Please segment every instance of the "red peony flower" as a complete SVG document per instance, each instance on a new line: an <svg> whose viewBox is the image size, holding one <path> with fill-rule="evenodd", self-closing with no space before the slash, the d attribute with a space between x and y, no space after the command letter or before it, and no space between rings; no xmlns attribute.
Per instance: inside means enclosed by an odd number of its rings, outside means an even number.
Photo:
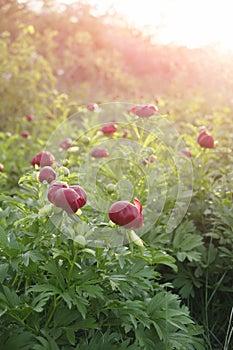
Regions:
<svg viewBox="0 0 233 350"><path fill-rule="evenodd" d="M35 117L31 114L27 114L25 117L27 120L31 122L34 121Z"/></svg>
<svg viewBox="0 0 233 350"><path fill-rule="evenodd" d="M214 148L215 144L214 146L214 139L212 135L210 134L205 130L203 131L199 134L199 135L197 139L197 141L201 147L206 148Z"/></svg>
<svg viewBox="0 0 233 350"><path fill-rule="evenodd" d="M21 134L21 136L25 138L29 138L30 136L30 135L27 131L23 131Z"/></svg>
<svg viewBox="0 0 233 350"><path fill-rule="evenodd" d="M105 125L101 128L101 131L105 134L112 134L116 132L117 130L117 129L114 123L110 123Z"/></svg>
<svg viewBox="0 0 233 350"><path fill-rule="evenodd" d="M180 153L183 153L186 157L191 158L192 156L190 152L191 151L186 150L188 149L184 149L180 151L182 152Z"/></svg>
<svg viewBox="0 0 233 350"><path fill-rule="evenodd" d="M98 147L94 147L91 152L91 156L97 158L106 158L108 157L108 153L107 149Z"/></svg>
<svg viewBox="0 0 233 350"><path fill-rule="evenodd" d="M143 159L142 162L142 163L145 167L148 163L148 160L147 159Z"/></svg>
<svg viewBox="0 0 233 350"><path fill-rule="evenodd" d="M158 113L158 107L154 105L148 104L144 104L146 105L137 105L131 108L130 111L132 113L140 117L145 118L149 117Z"/></svg>
<svg viewBox="0 0 233 350"><path fill-rule="evenodd" d="M42 167L45 166L52 166L54 164L55 160L54 156L49 152L41 151L32 158L31 163L33 166L37 165Z"/></svg>
<svg viewBox="0 0 233 350"><path fill-rule="evenodd" d="M155 161L155 156L153 155L152 154L149 158L149 162L152 163L156 162Z"/></svg>
<svg viewBox="0 0 233 350"><path fill-rule="evenodd" d="M48 120L53 120L55 118L51 115L47 115L46 118Z"/></svg>
<svg viewBox="0 0 233 350"><path fill-rule="evenodd" d="M148 158L147 156L146 158L142 160L142 164L145 165L147 165L149 163L154 163L155 162L155 158L154 155L152 155Z"/></svg>
<svg viewBox="0 0 233 350"><path fill-rule="evenodd" d="M59 145L60 148L66 150L70 148L71 146L72 148L72 139L70 138L66 138L62 140Z"/></svg>
<svg viewBox="0 0 233 350"><path fill-rule="evenodd" d="M133 200L135 205L134 205L127 201L119 201L112 204L109 210L109 216L110 220L117 224L126 228L136 229L141 227L143 223L144 219L142 212L142 206L140 202L140 201L135 198Z"/></svg>
<svg viewBox="0 0 233 350"><path fill-rule="evenodd" d="M98 109L98 105L95 103L90 103L86 105L86 108L90 111L96 111L94 110Z"/></svg>
<svg viewBox="0 0 233 350"><path fill-rule="evenodd" d="M123 135L122 135L124 138L128 136L129 132L129 130L128 129L124 129L123 131Z"/></svg>
<svg viewBox="0 0 233 350"><path fill-rule="evenodd" d="M41 182L45 181L49 183L55 180L56 178L56 173L53 168L49 166L47 166L43 167L40 171L39 176L38 178L40 182Z"/></svg>
<svg viewBox="0 0 233 350"><path fill-rule="evenodd" d="M80 186L75 185L71 185L73 186L68 187L74 190L78 195L79 197L77 201L78 201L79 208L83 207L86 204L87 198L85 190Z"/></svg>
<svg viewBox="0 0 233 350"><path fill-rule="evenodd" d="M57 190L54 195L54 204L58 207L64 209L67 213L71 214L76 213L79 208L79 204L78 202L79 196L75 190L70 188L62 188L58 190Z"/></svg>
<svg viewBox="0 0 233 350"><path fill-rule="evenodd" d="M48 200L56 206L65 210L67 213L72 214L76 212L77 212L77 210L85 205L87 199L85 190L80 186L74 185L69 187L66 182L55 182L49 186L48 195Z"/></svg>
<svg viewBox="0 0 233 350"><path fill-rule="evenodd" d="M56 182L50 185L48 190L48 194L47 196L49 201L54 204L54 200L55 194L58 190L64 188L68 188L68 184L64 182Z"/></svg>

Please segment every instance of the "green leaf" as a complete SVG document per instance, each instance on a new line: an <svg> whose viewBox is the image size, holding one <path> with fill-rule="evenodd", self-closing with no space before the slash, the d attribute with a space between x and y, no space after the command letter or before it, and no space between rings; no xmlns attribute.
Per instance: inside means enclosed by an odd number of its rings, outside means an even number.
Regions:
<svg viewBox="0 0 233 350"><path fill-rule="evenodd" d="M83 298L78 296L77 294L73 300L73 306L74 304L77 308L77 309L81 314L84 320L86 318L87 310L87 305L89 304L87 300Z"/></svg>
<svg viewBox="0 0 233 350"><path fill-rule="evenodd" d="M55 286L50 284L39 284L28 288L27 292L51 292L51 296L52 295L60 294L60 290Z"/></svg>
<svg viewBox="0 0 233 350"><path fill-rule="evenodd" d="M27 266L29 265L30 260L36 263L37 263L44 260L44 258L42 254L37 251L34 251L30 250L26 252L21 255L22 256L22 260L24 265Z"/></svg>
<svg viewBox="0 0 233 350"><path fill-rule="evenodd" d="M165 251L161 250L154 250L151 249L149 250L151 254L151 259L150 263L153 264L160 264L168 266L175 271L177 271L177 267L175 264L175 260L172 256L168 255Z"/></svg>
<svg viewBox="0 0 233 350"><path fill-rule="evenodd" d="M54 322L57 327L66 326L70 325L73 321L78 320L77 326L79 326L80 322L82 322L80 315L80 314L77 310L71 309L71 310L64 306L60 307L58 307L54 315Z"/></svg>
<svg viewBox="0 0 233 350"><path fill-rule="evenodd" d="M7 276L9 265L6 263L2 264L0 264L0 283L4 283L3 282Z"/></svg>
<svg viewBox="0 0 233 350"><path fill-rule="evenodd" d="M193 261L200 261L201 257L201 253L196 251L191 252L189 251L187 252L177 252L176 255L178 260L182 262L183 261L187 258L188 260L192 262Z"/></svg>
<svg viewBox="0 0 233 350"><path fill-rule="evenodd" d="M0 247L4 248L5 247L9 244L8 243L7 235L3 227L0 226Z"/></svg>
<svg viewBox="0 0 233 350"><path fill-rule="evenodd" d="M2 285L2 287L4 294L6 298L7 304L8 304L10 308L14 308L18 306L20 302L20 298L19 297L14 290L10 290L8 286Z"/></svg>
<svg viewBox="0 0 233 350"><path fill-rule="evenodd" d="M22 329L18 328L17 330L8 332L7 336L3 342L4 343L1 342L2 349L7 350L17 349L24 350L31 350L33 345L35 341L35 338L32 332L26 330L21 328Z"/></svg>
<svg viewBox="0 0 233 350"><path fill-rule="evenodd" d="M68 340L71 345L75 345L75 332L72 328L68 328L67 330L66 328L66 335Z"/></svg>
<svg viewBox="0 0 233 350"><path fill-rule="evenodd" d="M73 296L68 293L70 292L65 292L61 294L61 296L66 303L69 309L71 309L73 304Z"/></svg>
<svg viewBox="0 0 233 350"><path fill-rule="evenodd" d="M192 235L190 234L185 236L181 244L181 248L180 249L185 251L189 251L197 247L202 245L203 244L203 240L201 236L195 235L194 234Z"/></svg>
<svg viewBox="0 0 233 350"><path fill-rule="evenodd" d="M66 287L66 283L63 275L61 271L62 269L57 267L56 262L54 260L50 260L47 264L45 264L42 266L40 266L41 269L46 271L50 273L56 280L60 286L60 287L63 291Z"/></svg>
<svg viewBox="0 0 233 350"><path fill-rule="evenodd" d="M48 341L46 341L48 340L40 336L37 336L36 338L38 342L42 343L40 344L38 344L34 345L32 349L35 350L50 350Z"/></svg>
<svg viewBox="0 0 233 350"><path fill-rule="evenodd" d="M1 299L0 301L0 317L1 317L7 312L7 308L2 308L1 303Z"/></svg>
<svg viewBox="0 0 233 350"><path fill-rule="evenodd" d="M33 310L38 313L43 312L45 306L50 297L51 296L55 294L51 291L43 292L41 292L38 296L34 297L33 296L31 307L32 305Z"/></svg>

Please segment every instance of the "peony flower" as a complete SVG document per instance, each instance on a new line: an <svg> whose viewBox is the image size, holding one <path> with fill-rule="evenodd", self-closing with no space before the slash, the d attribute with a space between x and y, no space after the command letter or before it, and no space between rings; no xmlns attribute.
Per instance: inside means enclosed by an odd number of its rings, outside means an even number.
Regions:
<svg viewBox="0 0 233 350"><path fill-rule="evenodd" d="M86 107L89 111L93 111L98 110L98 105L95 103L90 103L86 105Z"/></svg>
<svg viewBox="0 0 233 350"><path fill-rule="evenodd" d="M112 204L109 210L109 217L111 221L120 226L122 226L126 228L135 229L139 228L142 226L144 219L142 212L142 206L140 202L140 201L135 198L133 200L135 205L134 205L127 201L119 201Z"/></svg>
<svg viewBox="0 0 233 350"><path fill-rule="evenodd" d="M80 186L74 185L70 186L70 187L64 182L55 182L49 186L48 195L48 200L56 206L65 210L67 213L72 214L76 212L79 208L83 207L86 203L87 198L85 190Z"/></svg>
<svg viewBox="0 0 233 350"><path fill-rule="evenodd" d="M210 134L205 130L203 131L199 134L199 135L197 139L197 141L201 147L206 148L214 148L215 144L214 146L214 139L212 135Z"/></svg>
<svg viewBox="0 0 233 350"><path fill-rule="evenodd" d="M130 111L132 113L138 116L143 118L147 118L158 113L158 107L154 105L148 104L144 104L146 105L137 105L131 108Z"/></svg>
<svg viewBox="0 0 233 350"><path fill-rule="evenodd" d="M46 166L42 168L39 173L39 177L38 178L40 182L41 182L45 181L49 183L55 180L56 178L56 173L53 168L49 166Z"/></svg>
<svg viewBox="0 0 233 350"><path fill-rule="evenodd" d="M55 118L51 115L47 115L46 118L48 120L53 120Z"/></svg>
<svg viewBox="0 0 233 350"><path fill-rule="evenodd" d="M191 151L186 150L188 149L184 149L180 151L182 152L180 153L183 153L186 157L191 158L192 156L190 152Z"/></svg>
<svg viewBox="0 0 233 350"><path fill-rule="evenodd" d="M35 117L31 114L27 114L25 117L27 120L31 122L34 121Z"/></svg>
<svg viewBox="0 0 233 350"><path fill-rule="evenodd" d="M29 138L30 136L30 135L27 131L23 131L21 134L21 136L25 138Z"/></svg>
<svg viewBox="0 0 233 350"><path fill-rule="evenodd" d="M105 134L112 134L116 132L117 130L117 129L114 123L109 123L107 124L103 126L102 125L101 131Z"/></svg>
<svg viewBox="0 0 233 350"><path fill-rule="evenodd" d="M70 148L71 146L72 148L72 139L70 138L66 138L64 139L60 142L59 146L61 149L66 150Z"/></svg>
<svg viewBox="0 0 233 350"><path fill-rule="evenodd" d="M124 129L123 132L122 137L124 137L124 138L128 136L129 132L130 133L128 129Z"/></svg>
<svg viewBox="0 0 233 350"><path fill-rule="evenodd" d="M41 151L32 158L31 163L33 166L37 165L42 167L45 166L52 166L54 164L55 160L54 156L49 152Z"/></svg>
<svg viewBox="0 0 233 350"><path fill-rule="evenodd" d="M59 181L61 182L56 182L50 185L49 187L47 196L49 201L54 204L54 200L55 194L59 189L64 188L68 188L68 184L65 182L63 182Z"/></svg>
<svg viewBox="0 0 233 350"><path fill-rule="evenodd" d="M145 165L147 165L149 163L154 163L155 161L155 157L156 156L152 155L148 158L147 156L146 158L142 160L142 164Z"/></svg>
<svg viewBox="0 0 233 350"><path fill-rule="evenodd" d="M86 204L87 198L85 190L80 186L76 185L71 185L73 186L68 187L74 190L78 195L79 196L78 201L79 208L83 207Z"/></svg>
<svg viewBox="0 0 233 350"><path fill-rule="evenodd" d="M152 154L149 158L149 162L152 163L156 162L155 161L155 156L153 155Z"/></svg>
<svg viewBox="0 0 233 350"><path fill-rule="evenodd" d="M68 213L71 214L76 213L79 208L79 204L78 202L79 196L74 189L68 188L61 188L56 191L54 195L54 202L55 206L56 206L63 209Z"/></svg>
<svg viewBox="0 0 233 350"><path fill-rule="evenodd" d="M98 147L94 147L91 152L91 156L95 158L107 158L109 156L108 153L107 149Z"/></svg>

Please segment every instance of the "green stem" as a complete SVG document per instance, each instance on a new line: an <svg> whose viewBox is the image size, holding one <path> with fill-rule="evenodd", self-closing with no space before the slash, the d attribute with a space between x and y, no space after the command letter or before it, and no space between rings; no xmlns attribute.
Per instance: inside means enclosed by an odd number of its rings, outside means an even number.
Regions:
<svg viewBox="0 0 233 350"><path fill-rule="evenodd" d="M54 296L53 303L53 305L52 310L51 310L45 325L46 329L50 323L57 308L61 302L61 299L58 303L57 301L60 299L60 295L57 299L56 296Z"/></svg>
<svg viewBox="0 0 233 350"><path fill-rule="evenodd" d="M9 316L16 320L18 322L23 326L29 330L34 330L34 329L27 325L24 321L24 319L22 319L11 313L9 313Z"/></svg>
<svg viewBox="0 0 233 350"><path fill-rule="evenodd" d="M14 287L16 282L18 278L18 274L19 276L18 272L17 272L14 279L12 283L12 287Z"/></svg>
<svg viewBox="0 0 233 350"><path fill-rule="evenodd" d="M75 247L74 249L75 249L74 253L74 257L72 262L71 265L68 275L68 284L70 287L70 282L74 266L76 262L78 251Z"/></svg>

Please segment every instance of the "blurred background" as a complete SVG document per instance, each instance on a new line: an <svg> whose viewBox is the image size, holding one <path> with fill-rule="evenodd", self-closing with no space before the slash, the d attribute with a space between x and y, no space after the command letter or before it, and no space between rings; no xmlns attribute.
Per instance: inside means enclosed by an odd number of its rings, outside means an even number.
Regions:
<svg viewBox="0 0 233 350"><path fill-rule="evenodd" d="M153 102L163 94L182 97L199 95L211 103L219 99L232 103L233 73L233 41L231 37L233 26L231 19L231 1L222 1L146 0L139 2L129 0L123 1L103 0L99 1L45 0L38 1L30 0L1 0L0 5L0 70L0 93L12 95L12 100L17 101L17 95L28 111L26 100L30 101L32 95L37 91L38 95L46 94L55 89L81 103L90 101L103 102L115 100L134 102L142 99Z"/></svg>

